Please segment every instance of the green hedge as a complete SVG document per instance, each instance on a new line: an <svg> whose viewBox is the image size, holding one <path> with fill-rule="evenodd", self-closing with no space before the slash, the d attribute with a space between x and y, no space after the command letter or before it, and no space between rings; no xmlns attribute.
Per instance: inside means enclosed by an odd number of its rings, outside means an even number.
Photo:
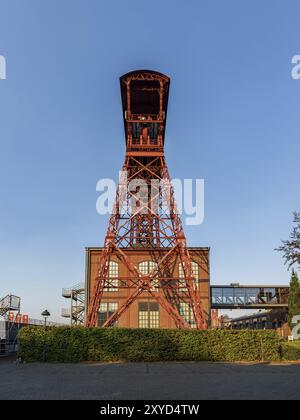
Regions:
<svg viewBox="0 0 300 420"><path fill-rule="evenodd" d="M281 359L284 361L299 361L300 359L300 341L297 341L293 342L283 342L281 345Z"/></svg>
<svg viewBox="0 0 300 420"><path fill-rule="evenodd" d="M63 362L98 361L104 362L113 361L199 361L271 361L279 359L280 349L280 341L274 331L233 331L217 330L202 331L135 329L124 329L118 328L102 329L98 328L88 329L81 327L50 327L46 329L39 327L26 327L21 330L19 338L19 348L18 355L24 360L30 362L36 361Z"/></svg>

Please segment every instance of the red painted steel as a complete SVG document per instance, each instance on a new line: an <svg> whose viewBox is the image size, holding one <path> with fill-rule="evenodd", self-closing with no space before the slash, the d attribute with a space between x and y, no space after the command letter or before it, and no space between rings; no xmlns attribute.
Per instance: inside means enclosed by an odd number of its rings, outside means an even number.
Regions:
<svg viewBox="0 0 300 420"><path fill-rule="evenodd" d="M164 138L170 80L167 76L151 71L136 71L120 77L126 139L126 154L113 211L110 217L99 265L99 270L90 298L86 324L90 328L98 324L98 314L104 292L117 286L109 279L109 265L112 258L117 259L127 267L129 275L126 279L119 280L122 288L127 288L130 292L126 300L106 321L103 326L108 327L113 326L122 315L143 292L147 291L166 311L179 328L191 328L191 323L184 319L179 308L181 302L188 303L194 322L192 322L197 329L207 329L207 324L192 271L192 265L182 224L177 209L169 173L164 155ZM150 273L143 274L126 253L127 248L134 249L147 249L156 263ZM183 278L174 277L174 264L182 264Z"/></svg>

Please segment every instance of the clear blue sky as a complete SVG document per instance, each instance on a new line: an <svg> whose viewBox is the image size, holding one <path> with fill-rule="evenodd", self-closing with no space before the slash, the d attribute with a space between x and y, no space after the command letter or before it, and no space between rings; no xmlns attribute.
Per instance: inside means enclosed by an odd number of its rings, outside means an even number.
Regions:
<svg viewBox="0 0 300 420"><path fill-rule="evenodd" d="M0 192L0 295L13 292L23 298L23 312L37 318L46 307L58 321L61 306L65 305L61 297L61 288L82 281L84 277L84 247L102 245L107 218L98 216L95 209L97 194L95 188L97 180L104 177L116 178L124 153L124 138L118 77L131 69L149 68L168 74L172 79L166 143L166 154L172 177L187 178L204 178L206 183L206 217L203 225L185 229L191 246L211 246L211 283L287 283L289 277L280 255L273 250L290 231L292 210L299 209L300 95L300 82L291 78L291 57L300 53L300 1L178 0L127 1L115 0L0 0L0 53L7 59L7 81L0 80Z"/></svg>

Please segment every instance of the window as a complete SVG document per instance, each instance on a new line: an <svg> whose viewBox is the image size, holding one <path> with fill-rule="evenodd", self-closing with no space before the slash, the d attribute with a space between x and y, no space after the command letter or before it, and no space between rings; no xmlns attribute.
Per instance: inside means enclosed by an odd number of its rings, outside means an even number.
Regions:
<svg viewBox="0 0 300 420"><path fill-rule="evenodd" d="M191 262L192 274L195 279L195 285L197 290L199 290L200 286L199 269L199 265L195 262L193 261ZM187 291L187 290L183 266L180 262L179 267L179 278L184 280L180 280L181 291Z"/></svg>
<svg viewBox="0 0 300 420"><path fill-rule="evenodd" d="M213 287L212 290L212 303L215 304L223 304L223 289L221 288L217 288Z"/></svg>
<svg viewBox="0 0 300 420"><path fill-rule="evenodd" d="M228 305L236 303L234 301L234 289L232 288L227 288L227 287L223 289L223 303Z"/></svg>
<svg viewBox="0 0 300 420"><path fill-rule="evenodd" d="M139 328L159 328L159 307L158 303L154 302L142 302L140 303L139 304Z"/></svg>
<svg viewBox="0 0 300 420"><path fill-rule="evenodd" d="M234 303L240 305L244 305L246 302L245 293L245 289L243 288L235 288L234 291Z"/></svg>
<svg viewBox="0 0 300 420"><path fill-rule="evenodd" d="M99 326L101 327L110 316L118 309L118 304L116 303L112 303L104 302L100 304L99 314L98 325Z"/></svg>
<svg viewBox="0 0 300 420"><path fill-rule="evenodd" d="M118 291L118 282L119 270L119 266L117 262L111 261L110 260L109 266L108 279L107 283L107 287L104 288L104 292L114 292Z"/></svg>
<svg viewBox="0 0 300 420"><path fill-rule="evenodd" d="M144 261L140 263L139 264L139 268L140 272L144 275L148 275L151 271L156 269L157 267L157 263L154 261ZM151 290L154 291L158 291L159 286L159 282L158 280L154 280L153 282L152 280L152 285Z"/></svg>
<svg viewBox="0 0 300 420"><path fill-rule="evenodd" d="M188 290L186 286L185 276L183 266L180 262L179 267L179 279L183 279L184 280L179 280L179 287L180 287L179 291L184 291L184 292Z"/></svg>
<svg viewBox="0 0 300 420"><path fill-rule="evenodd" d="M190 328L196 328L196 325L194 317L193 312L188 302L180 302L179 305L179 311L184 320L192 327Z"/></svg>

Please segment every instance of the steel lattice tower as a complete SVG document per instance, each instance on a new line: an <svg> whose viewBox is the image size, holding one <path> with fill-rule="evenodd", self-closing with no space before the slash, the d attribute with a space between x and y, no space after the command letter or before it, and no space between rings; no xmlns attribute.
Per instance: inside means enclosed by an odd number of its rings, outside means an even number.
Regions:
<svg viewBox="0 0 300 420"><path fill-rule="evenodd" d="M98 314L104 291L117 286L109 278L109 264L113 257L125 265L130 275L119 280L119 287L129 289L127 300L106 320L103 327L113 326L136 298L146 291L163 307L179 328L192 328L179 311L179 303L184 302L189 305L197 329L207 329L206 320L197 291L192 271L192 265L183 228L174 199L174 194L164 154L164 143L170 78L155 71L140 70L128 73L120 78L122 101L126 140L126 154L116 195L114 208L110 217L94 287L91 293L86 321L88 327L97 326ZM147 275L143 274L126 253L127 248L142 248L147 250L156 264ZM174 278L174 265L181 264L183 276Z"/></svg>

